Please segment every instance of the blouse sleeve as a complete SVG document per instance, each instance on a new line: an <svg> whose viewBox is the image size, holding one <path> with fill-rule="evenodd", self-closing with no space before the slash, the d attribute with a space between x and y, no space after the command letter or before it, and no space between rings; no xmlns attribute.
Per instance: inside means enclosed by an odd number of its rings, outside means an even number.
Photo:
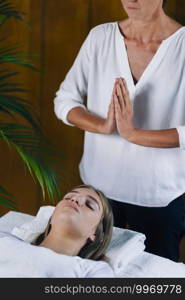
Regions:
<svg viewBox="0 0 185 300"><path fill-rule="evenodd" d="M185 126L179 126L175 129L177 129L179 136L179 140L180 148L181 150L185 150Z"/></svg>
<svg viewBox="0 0 185 300"><path fill-rule="evenodd" d="M73 124L69 123L67 119L67 115L72 108L77 107L82 107L86 109L84 102L84 98L87 94L88 78L89 73L90 57L90 45L92 30L91 30L88 35L81 47L79 52L71 68L67 74L64 80L61 84L58 91L56 92L56 96L54 100L54 110L56 115L58 119L62 120L65 124L73 126Z"/></svg>

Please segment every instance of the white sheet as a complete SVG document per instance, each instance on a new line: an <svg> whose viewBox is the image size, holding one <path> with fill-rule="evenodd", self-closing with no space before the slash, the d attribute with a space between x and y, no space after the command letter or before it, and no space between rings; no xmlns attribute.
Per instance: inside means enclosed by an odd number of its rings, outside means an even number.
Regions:
<svg viewBox="0 0 185 300"><path fill-rule="evenodd" d="M143 252L127 264L126 267L116 274L118 276L116 277L131 278L141 278L139 277L148 278L185 278L185 264L181 263L177 263L165 258L143 251Z"/></svg>
<svg viewBox="0 0 185 300"><path fill-rule="evenodd" d="M124 253L126 247L127 254L130 246L131 246L130 251L133 255L120 257L122 263L121 268L117 262L115 263L116 277L132 277L136 278L145 277L147 278L152 277L156 277L163 278L161 277L170 278L185 278L185 264L181 263L176 263L168 259L152 254L148 253L142 249L141 245L142 245L144 241L141 237L139 238L140 233L135 233L135 235L132 234L129 236L133 238L125 240L125 248L120 251L114 249L113 244L109 246L109 251L111 248L115 250L111 253L112 261L116 258L115 251L117 251L120 253ZM27 222L33 221L35 217L25 214L10 211L9 213L0 218L0 231L11 232L15 226L18 227ZM120 239L120 230L114 228L113 240L119 237ZM134 250L134 242L138 249L133 256ZM120 243L120 240L117 241L118 248ZM132 239L132 243L130 242ZM130 259L127 258L130 257Z"/></svg>
<svg viewBox="0 0 185 300"><path fill-rule="evenodd" d="M35 246L27 242L25 242L14 236L8 233L4 233L0 232L0 278L89 278L114 277L113 271L107 262L99 261L95 261L87 259L80 258L79 256L71 256L57 253L48 248Z"/></svg>

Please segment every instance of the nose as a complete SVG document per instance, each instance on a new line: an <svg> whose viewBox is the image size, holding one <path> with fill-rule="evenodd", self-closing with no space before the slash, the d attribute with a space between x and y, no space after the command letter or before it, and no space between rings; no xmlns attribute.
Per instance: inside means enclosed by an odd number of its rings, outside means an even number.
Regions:
<svg viewBox="0 0 185 300"><path fill-rule="evenodd" d="M80 195L76 194L72 196L74 197L71 198L71 201L75 202L80 206L84 205L85 201L85 197L84 197Z"/></svg>

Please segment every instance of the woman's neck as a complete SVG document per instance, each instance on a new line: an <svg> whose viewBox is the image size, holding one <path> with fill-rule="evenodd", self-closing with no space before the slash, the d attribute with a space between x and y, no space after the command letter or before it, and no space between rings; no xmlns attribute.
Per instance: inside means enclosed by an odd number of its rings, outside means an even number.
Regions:
<svg viewBox="0 0 185 300"><path fill-rule="evenodd" d="M76 239L63 236L61 236L59 237L53 234L49 233L47 237L43 240L39 246L47 248L52 250L56 252L56 253L63 254L71 256L75 256L78 255L78 254L85 243L85 241L79 240Z"/></svg>
<svg viewBox="0 0 185 300"><path fill-rule="evenodd" d="M163 13L162 13L149 20L137 20L130 18L124 21L120 22L120 26L125 36L128 40L132 40L141 43L146 44L150 42L159 42L165 39L181 27L181 25L175 21L173 20Z"/></svg>

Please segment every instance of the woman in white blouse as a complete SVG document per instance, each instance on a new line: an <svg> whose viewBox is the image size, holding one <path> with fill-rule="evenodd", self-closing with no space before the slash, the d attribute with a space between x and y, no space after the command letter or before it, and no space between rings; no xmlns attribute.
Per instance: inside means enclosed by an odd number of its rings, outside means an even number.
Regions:
<svg viewBox="0 0 185 300"><path fill-rule="evenodd" d="M80 174L84 183L88 183L102 190L111 202L115 219L115 226L123 227L127 223L132 230L143 232L146 236L146 251L178 261L179 257L179 247L184 231L185 207L183 196L185 189L185 67L185 28L165 14L163 9L166 1L160 0L121 0L122 5L128 16L126 20L98 25L92 29L84 42L74 63L56 94L55 103L55 112L58 118L68 125L76 126L85 131L84 146L84 151L80 166ZM83 104L85 94L87 97L87 107Z"/></svg>
<svg viewBox="0 0 185 300"><path fill-rule="evenodd" d="M0 232L0 277L71 277L80 277L84 278L91 277L114 277L113 270L106 261L105 252L109 244L112 235L113 221L112 209L108 201L100 191L95 189L91 186L86 185L82 185L76 187L66 194L63 198L57 205L48 223L46 230L31 244L22 240L11 234Z"/></svg>

